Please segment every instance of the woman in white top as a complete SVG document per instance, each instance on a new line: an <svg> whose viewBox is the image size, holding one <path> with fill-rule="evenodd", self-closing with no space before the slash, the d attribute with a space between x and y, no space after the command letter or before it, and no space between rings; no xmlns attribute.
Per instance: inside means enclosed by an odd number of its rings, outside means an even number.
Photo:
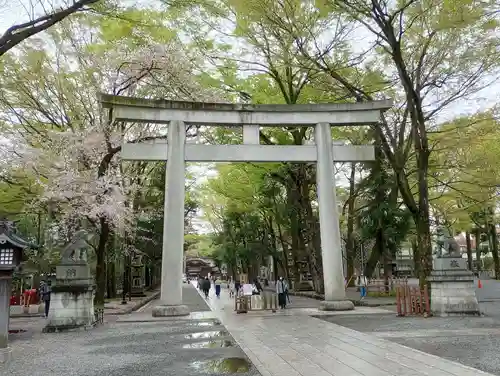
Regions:
<svg viewBox="0 0 500 376"><path fill-rule="evenodd" d="M229 283L229 294L230 298L234 297L235 289L235 284L233 279L231 278L230 282Z"/></svg>
<svg viewBox="0 0 500 376"><path fill-rule="evenodd" d="M365 276L364 276L362 272L361 275L357 277L357 284L359 288L360 292L360 295L361 299L365 299L363 298L366 297L367 289L367 280Z"/></svg>

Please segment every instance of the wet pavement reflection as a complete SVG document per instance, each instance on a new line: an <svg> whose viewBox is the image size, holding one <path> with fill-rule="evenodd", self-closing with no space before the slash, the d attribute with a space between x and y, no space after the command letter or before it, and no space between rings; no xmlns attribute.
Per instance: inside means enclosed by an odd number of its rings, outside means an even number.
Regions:
<svg viewBox="0 0 500 376"><path fill-rule="evenodd" d="M243 374L260 375L255 369L238 346L228 331L217 320L208 320L206 321L198 321L187 323L185 327L190 332L180 335L180 348L189 352L189 364L190 374L207 374L212 375Z"/></svg>
<svg viewBox="0 0 500 376"><path fill-rule="evenodd" d="M240 373L245 373L249 371L251 367L251 365L247 359L238 357L232 357L219 360L201 361L192 362L191 366L198 371L204 371L208 373L213 373L213 372L229 374Z"/></svg>

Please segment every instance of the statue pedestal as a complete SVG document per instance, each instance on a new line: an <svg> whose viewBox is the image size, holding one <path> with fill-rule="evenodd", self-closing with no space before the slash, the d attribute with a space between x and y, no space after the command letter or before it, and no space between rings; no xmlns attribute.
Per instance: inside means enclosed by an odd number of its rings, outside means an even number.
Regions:
<svg viewBox="0 0 500 376"><path fill-rule="evenodd" d="M472 272L467 269L467 260L459 257L444 257L434 259L433 264L433 270L428 279L431 285L431 311L434 316L446 317L449 316L476 316L480 315L479 305L475 291L474 276Z"/></svg>
<svg viewBox="0 0 500 376"><path fill-rule="evenodd" d="M70 263L66 264L62 264L56 267L56 285L52 287L50 306L48 317L48 322L43 332L53 332L80 329L86 329L92 327L94 322L93 285L93 281L90 275L89 266L85 263Z"/></svg>

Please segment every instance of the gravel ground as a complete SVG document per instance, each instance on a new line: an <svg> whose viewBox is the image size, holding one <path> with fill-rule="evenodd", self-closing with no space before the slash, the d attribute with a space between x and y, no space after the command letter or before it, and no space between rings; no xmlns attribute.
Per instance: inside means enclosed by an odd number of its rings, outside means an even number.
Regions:
<svg viewBox="0 0 500 376"><path fill-rule="evenodd" d="M29 331L12 336L13 361L7 366L0 370L0 375L19 376L71 376L75 375L82 376L190 376L205 375L214 376L232 374L247 376L256 376L260 375L224 328L215 320L180 320L131 323L109 323L90 331L50 334ZM192 286L186 285L183 290L185 304L189 305L192 311L209 310L205 303Z"/></svg>
<svg viewBox="0 0 500 376"><path fill-rule="evenodd" d="M500 376L500 358L497 351L500 347L500 318L494 317L439 318L397 317L393 314L382 315L370 315L370 317L342 316L336 316L318 317L324 320L362 332L366 332L391 341L473 367Z"/></svg>

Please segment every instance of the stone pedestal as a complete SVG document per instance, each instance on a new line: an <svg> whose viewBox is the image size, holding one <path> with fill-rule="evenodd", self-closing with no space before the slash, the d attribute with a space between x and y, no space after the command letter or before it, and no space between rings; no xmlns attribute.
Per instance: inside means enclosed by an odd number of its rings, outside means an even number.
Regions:
<svg viewBox="0 0 500 376"><path fill-rule="evenodd" d="M320 303L320 305L319 310L326 311L343 311L354 310L354 304L352 301L348 300L338 300L336 301L324 301Z"/></svg>
<svg viewBox="0 0 500 376"><path fill-rule="evenodd" d="M11 354L11 350L8 346L8 336L10 312L11 275L0 275L0 364L8 362L10 359Z"/></svg>
<svg viewBox="0 0 500 376"><path fill-rule="evenodd" d="M48 322L43 331L50 332L90 328L94 322L94 315L93 292L94 288L88 265L84 262L78 263L62 264L56 267L56 284L52 288L50 307L48 317Z"/></svg>
<svg viewBox="0 0 500 376"><path fill-rule="evenodd" d="M435 258L433 264L434 269L428 279L431 285L431 311L433 315L442 317L453 316L480 315L480 310L475 291L474 276L472 272L467 269L467 260L461 258L449 257Z"/></svg>
<svg viewBox="0 0 500 376"><path fill-rule="evenodd" d="M161 304L160 302L160 304L154 307L152 311L152 316L155 317L165 317L186 316L190 314L190 312L188 306L184 305L169 305Z"/></svg>

